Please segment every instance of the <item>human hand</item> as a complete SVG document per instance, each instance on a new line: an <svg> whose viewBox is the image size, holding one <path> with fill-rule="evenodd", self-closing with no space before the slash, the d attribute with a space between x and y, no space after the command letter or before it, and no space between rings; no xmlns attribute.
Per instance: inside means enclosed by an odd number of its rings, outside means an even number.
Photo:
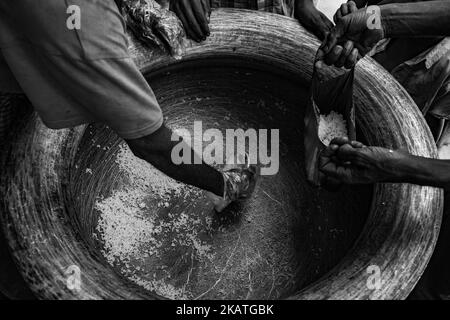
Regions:
<svg viewBox="0 0 450 320"><path fill-rule="evenodd" d="M321 12L315 7L312 0L296 0L295 7L295 16L299 21L303 25L309 30L322 40L325 39L326 35L331 31L333 27L333 23Z"/></svg>
<svg viewBox="0 0 450 320"><path fill-rule="evenodd" d="M324 53L324 59L325 63L339 67L345 66L346 68L353 67L356 63L358 58L366 55L378 42L384 38L384 31L381 22L380 11L374 11L364 8L359 10L353 1L349 1L341 6L335 14L334 19L336 26L327 37L321 47L321 49Z"/></svg>
<svg viewBox="0 0 450 320"><path fill-rule="evenodd" d="M319 170L328 177L346 184L368 184L389 181L395 178L395 175L406 155L403 152L395 151L379 147L368 147L359 142L350 141L346 138L337 138L332 141L329 147L321 153L319 161Z"/></svg>
<svg viewBox="0 0 450 320"><path fill-rule="evenodd" d="M170 3L170 8L179 18L182 22L185 29L187 36L195 41L200 42L205 40L210 34L209 23L209 19L211 12L210 4L209 0L172 0Z"/></svg>

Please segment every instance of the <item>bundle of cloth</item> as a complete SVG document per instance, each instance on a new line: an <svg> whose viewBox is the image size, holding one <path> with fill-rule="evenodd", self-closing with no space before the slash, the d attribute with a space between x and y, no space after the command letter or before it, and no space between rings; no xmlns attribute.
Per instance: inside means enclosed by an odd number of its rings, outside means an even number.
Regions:
<svg viewBox="0 0 450 320"><path fill-rule="evenodd" d="M177 18L176 14L169 10L169 4L167 0L116 0L116 3L121 11L128 27L137 39L141 40L145 44L151 46L156 46L176 57L180 57L184 50L185 33L181 21Z"/></svg>

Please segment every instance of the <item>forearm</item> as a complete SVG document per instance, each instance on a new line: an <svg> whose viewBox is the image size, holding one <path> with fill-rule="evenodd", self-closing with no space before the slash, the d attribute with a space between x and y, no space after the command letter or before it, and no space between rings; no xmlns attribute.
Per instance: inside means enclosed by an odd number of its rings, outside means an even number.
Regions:
<svg viewBox="0 0 450 320"><path fill-rule="evenodd" d="M450 36L450 1L422 1L411 3L402 3L398 4L394 3L381 5L381 20L386 36L390 38L429 36Z"/></svg>
<svg viewBox="0 0 450 320"><path fill-rule="evenodd" d="M358 9L360 9L366 6L375 5L376 5L380 4L380 0L349 0L355 2L356 5ZM393 1L397 1L395 0L390 0Z"/></svg>
<svg viewBox="0 0 450 320"><path fill-rule="evenodd" d="M223 196L224 181L221 173L200 160L198 155L182 140L173 141L172 136L172 131L164 126L153 134L143 138L134 140L126 141L135 155L151 164L156 168L175 180L209 191L219 196ZM172 157L172 152L176 146L180 146L180 142L183 146L182 150L189 152L191 161L188 163L175 164L174 160Z"/></svg>
<svg viewBox="0 0 450 320"><path fill-rule="evenodd" d="M313 0L295 0L295 6L298 7L306 6L310 5L314 5L314 4Z"/></svg>
<svg viewBox="0 0 450 320"><path fill-rule="evenodd" d="M348 0L355 2L356 5L358 9L362 8L366 6L375 5L379 5L379 6L387 4L396 3L407 3L420 2L433 1L437 1L435 0Z"/></svg>
<svg viewBox="0 0 450 320"><path fill-rule="evenodd" d="M301 13L306 10L307 10L312 7L315 7L313 0L295 0L294 7L294 14L297 19L300 18L300 13Z"/></svg>
<svg viewBox="0 0 450 320"><path fill-rule="evenodd" d="M430 186L443 188L450 191L450 161L426 158L410 155L405 155L393 168L390 173L390 177L384 182L396 182L409 183L426 186Z"/></svg>

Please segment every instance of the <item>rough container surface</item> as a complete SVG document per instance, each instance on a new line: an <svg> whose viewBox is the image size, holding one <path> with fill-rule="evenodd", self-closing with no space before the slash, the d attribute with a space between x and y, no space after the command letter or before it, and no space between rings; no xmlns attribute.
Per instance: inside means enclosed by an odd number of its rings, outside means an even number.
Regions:
<svg viewBox="0 0 450 320"><path fill-rule="evenodd" d="M135 61L154 88L164 110L169 116L168 122L178 117L174 101L184 95L179 86L188 94L201 95L209 86L197 89L200 79L185 71L197 70L207 83L225 94L211 94L219 109L244 107L243 101L260 96L274 102L280 95L288 110L276 112L260 105L261 115L254 120L263 128L268 122L281 127L283 111L287 113L286 128L293 128L292 134L280 135L287 149L277 187L287 191L284 196L288 204L280 210L268 194L277 192L276 188L261 190L268 197L257 205L260 210L248 209L245 214L258 214L270 200L274 216L280 214L279 224L290 221L285 235L292 235L273 257L279 260L283 252L291 253L290 243L300 251L299 256L289 257L287 264L300 257L297 286L287 289L281 280L271 290L280 294L264 298L317 299L403 299L407 297L421 276L432 254L438 236L443 206L443 192L439 189L403 184L380 184L369 190L368 207L352 207L341 198L342 214L339 207L329 210L329 214L305 216L304 212L296 211L297 207L304 209L297 201L296 192L313 192L307 187L302 170L302 103L296 106L295 87L298 83L298 100L306 99L312 71L312 64L319 42L292 19L270 14L242 10L222 9L213 12L211 19L211 36L205 43L189 45L181 60L176 60L156 51L147 49L131 39L130 49ZM92 236L97 221L92 207L96 196L110 192L114 185L113 153L121 142L113 133L97 125L57 131L49 130L33 115L23 127L19 127L3 159L1 179L1 219L16 262L33 292L40 299L153 299L159 297L128 280L102 258ZM421 156L436 157L436 150L432 136L421 114L405 90L372 59L364 59L357 66L355 78L355 103L360 136L369 144L402 149ZM335 222L344 230L338 241L324 235L321 222L328 228ZM238 92L242 100L232 99L227 105L226 99L236 93L236 83L245 86L255 84L254 93ZM81 290L71 290L73 266L81 268ZM109 145L108 151L101 152L86 146L91 133L96 143ZM345 194L356 200L358 196L358 188ZM322 253L313 252L310 242L321 246ZM256 225L268 230L269 224L256 220ZM239 250L248 246L242 233ZM98 168L89 179L84 176L93 167ZM204 70L216 70L216 80L210 75ZM231 124L235 119L233 114L223 125ZM361 188L360 195L367 197L367 189ZM239 68L253 71L239 75ZM198 100L199 109L209 107ZM379 281L373 282L374 271ZM314 260L315 254L323 257Z"/></svg>

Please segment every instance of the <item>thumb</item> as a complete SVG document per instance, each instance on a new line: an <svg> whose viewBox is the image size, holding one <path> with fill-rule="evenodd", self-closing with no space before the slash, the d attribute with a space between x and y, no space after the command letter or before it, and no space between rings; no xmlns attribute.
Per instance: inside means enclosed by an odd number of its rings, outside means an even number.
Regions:
<svg viewBox="0 0 450 320"><path fill-rule="evenodd" d="M353 162L357 161L359 157L358 153L358 149L353 148L350 144L345 144L338 149L336 153L339 160L346 162L348 161Z"/></svg>
<svg viewBox="0 0 450 320"><path fill-rule="evenodd" d="M319 67L320 67L320 64L317 64L321 62L319 61L323 61L325 57L325 53L322 48L319 48L318 52L317 52L315 60L316 62L316 66Z"/></svg>
<svg viewBox="0 0 450 320"><path fill-rule="evenodd" d="M338 23L333 29L330 33L328 33L321 47L321 49L325 55L329 54L332 49L336 46L339 40L344 34L344 27Z"/></svg>

